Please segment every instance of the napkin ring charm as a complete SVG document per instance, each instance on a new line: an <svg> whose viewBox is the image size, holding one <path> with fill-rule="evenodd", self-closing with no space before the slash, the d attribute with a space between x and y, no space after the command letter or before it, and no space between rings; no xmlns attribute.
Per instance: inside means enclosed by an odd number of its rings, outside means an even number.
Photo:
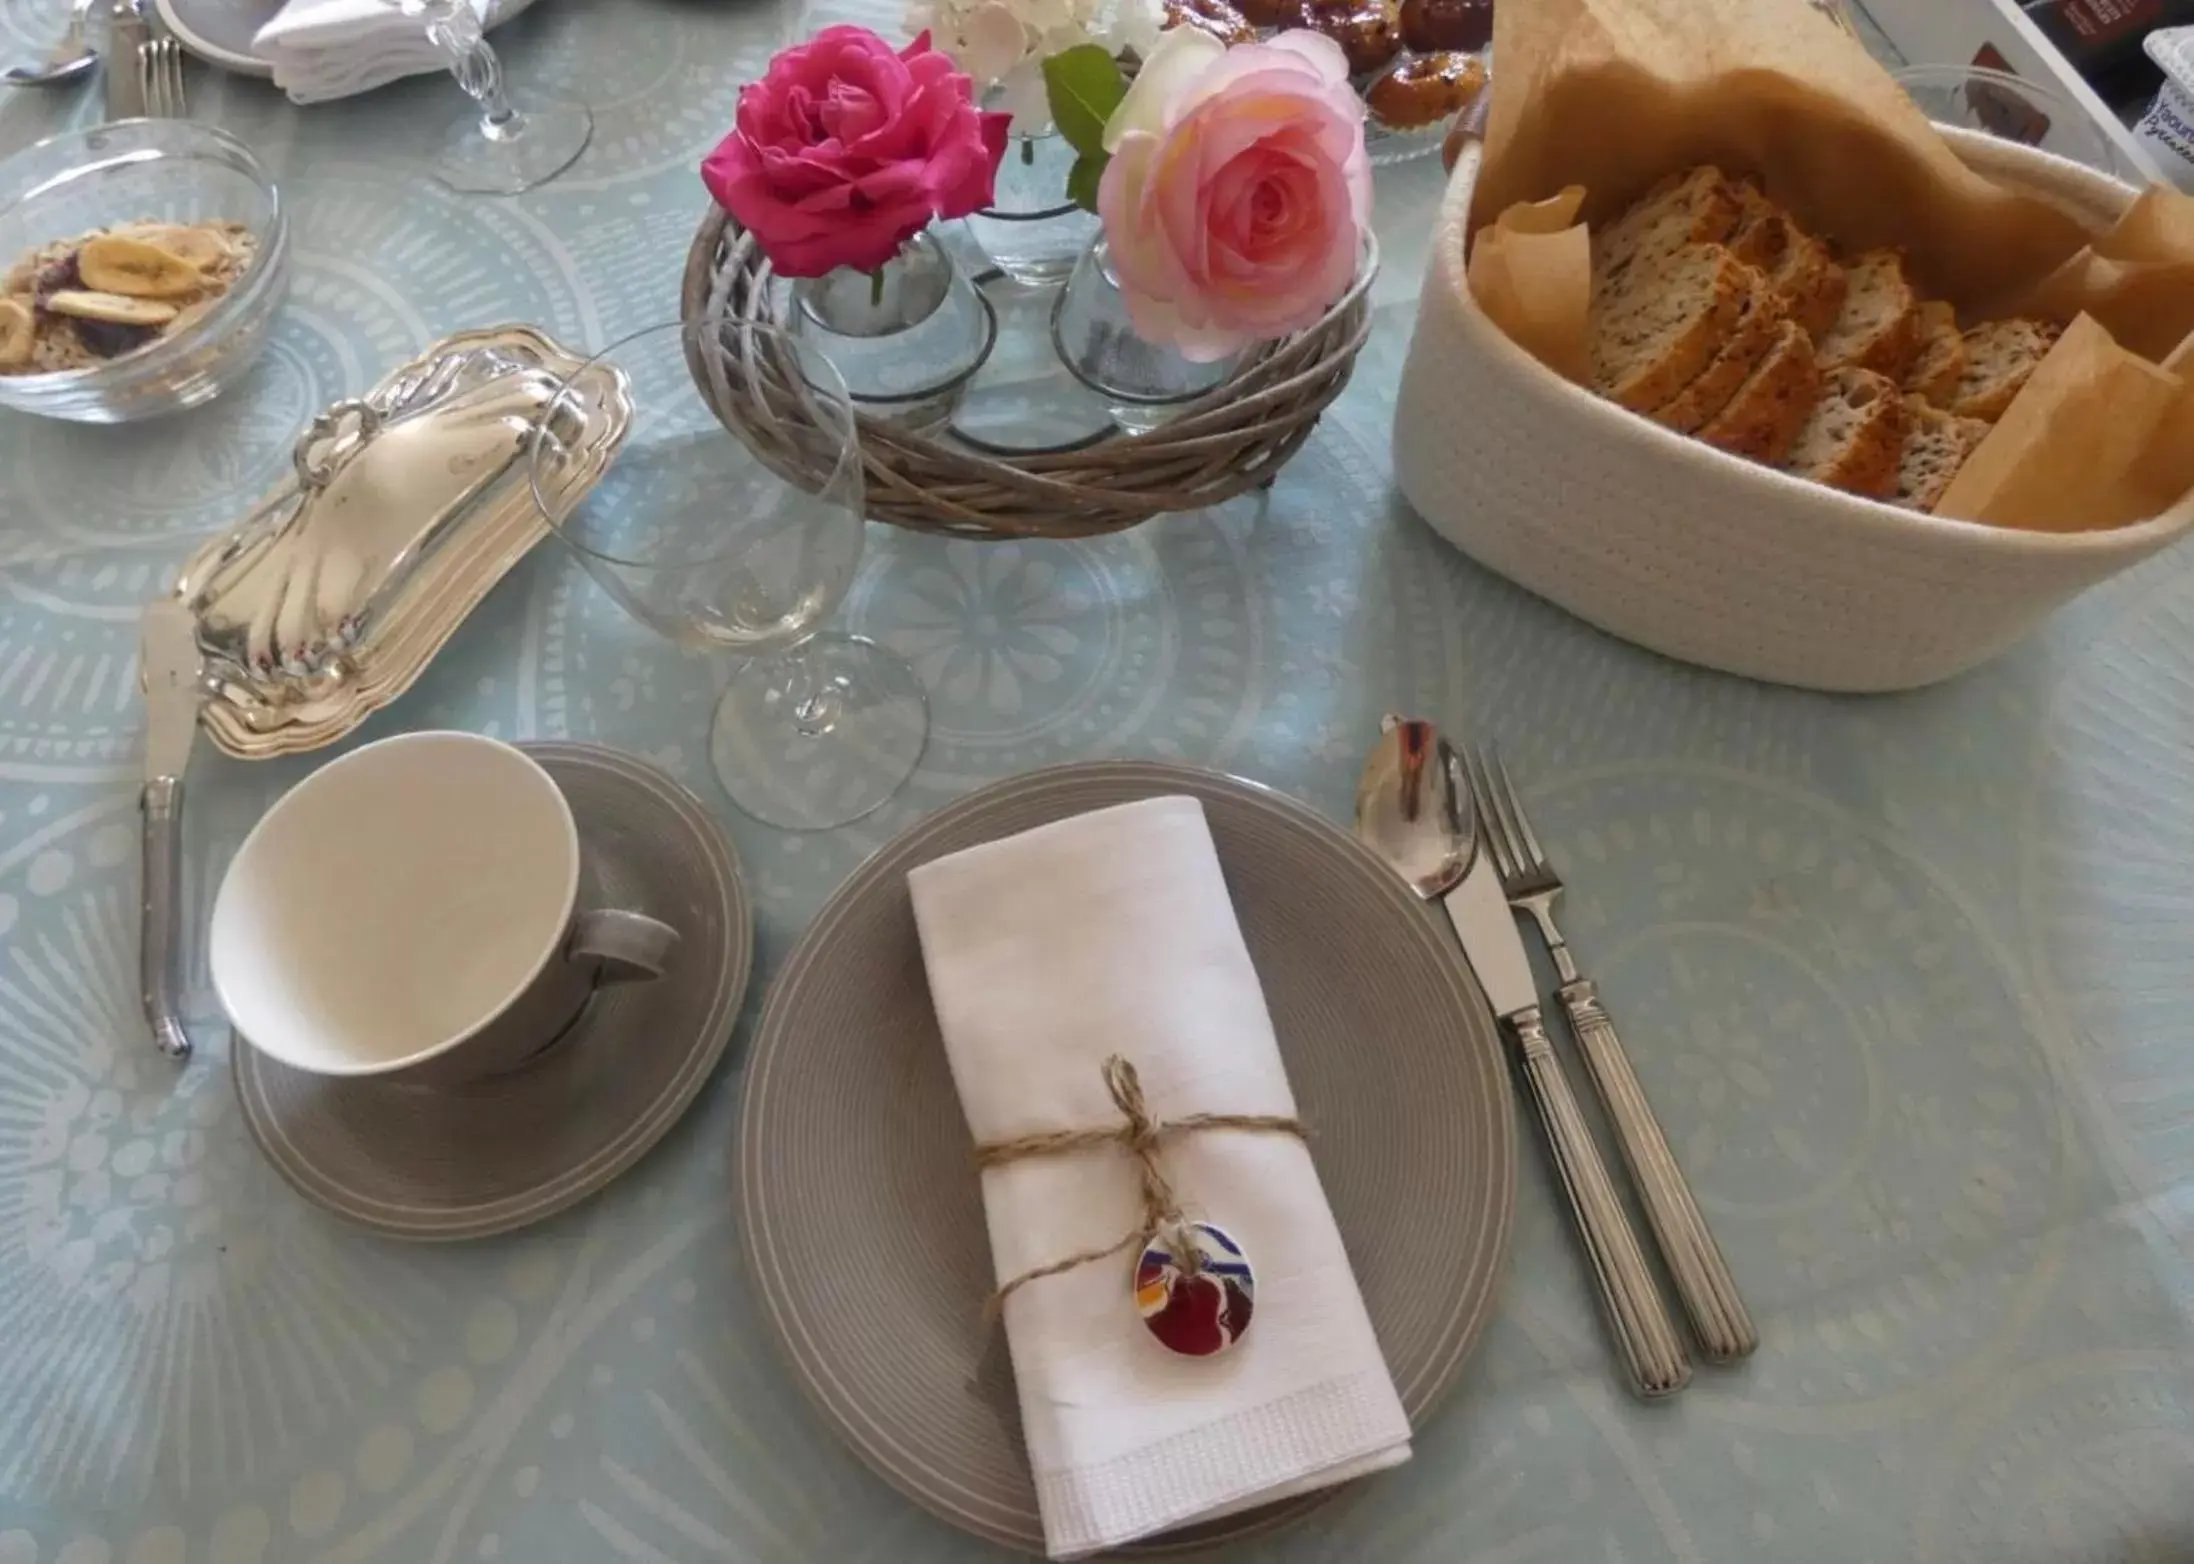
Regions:
<svg viewBox="0 0 2194 1564"><path fill-rule="evenodd" d="M1029 1158L1115 1145L1127 1150L1137 1166L1142 1210L1141 1225L1109 1246L1078 1253L1025 1272L1000 1286L986 1305L986 1316L994 1319L1008 1297L1023 1286L1134 1249L1137 1255L1133 1280L1136 1305L1146 1327L1167 1349L1190 1356L1209 1356L1234 1345L1248 1325L1254 1297L1254 1276L1241 1246L1216 1224L1188 1220L1160 1162L1161 1143L1170 1136L1214 1129L1306 1136L1305 1126L1295 1117L1275 1115L1196 1114L1163 1121L1151 1115L1134 1064L1115 1054L1103 1063L1103 1079L1123 1122L1107 1129L1044 1132L976 1148L976 1166L986 1169Z"/></svg>

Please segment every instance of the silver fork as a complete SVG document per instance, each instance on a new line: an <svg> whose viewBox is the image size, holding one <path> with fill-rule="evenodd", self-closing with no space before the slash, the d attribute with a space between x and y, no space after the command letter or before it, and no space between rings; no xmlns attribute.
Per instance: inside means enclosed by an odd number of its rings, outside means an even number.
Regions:
<svg viewBox="0 0 2194 1564"><path fill-rule="evenodd" d="M162 35L147 40L139 46L139 66L147 115L151 117L183 118L186 111L180 44L171 36Z"/></svg>
<svg viewBox="0 0 2194 1564"><path fill-rule="evenodd" d="M1514 784L1496 752L1464 745L1460 755L1507 899L1515 910L1529 914L1541 932L1560 977L1559 997L1616 1135L1622 1156L1702 1350L1711 1360L1728 1361L1748 1356L1759 1341L1727 1264L1707 1226L1591 980L1583 977L1554 917L1563 886L1523 812Z"/></svg>

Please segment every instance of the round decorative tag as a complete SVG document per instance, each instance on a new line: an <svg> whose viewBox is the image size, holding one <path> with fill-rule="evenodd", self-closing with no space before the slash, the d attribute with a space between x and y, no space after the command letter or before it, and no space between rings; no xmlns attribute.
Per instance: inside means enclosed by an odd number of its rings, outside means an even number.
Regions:
<svg viewBox="0 0 2194 1564"><path fill-rule="evenodd" d="M1167 1349L1186 1356L1210 1356L1224 1351L1240 1339L1251 1321L1255 1284L1251 1267L1239 1244L1223 1228L1199 1221L1189 1227L1199 1252L1200 1268L1190 1276L1165 1241L1153 1241L1140 1253L1135 1272L1136 1305L1147 1329Z"/></svg>

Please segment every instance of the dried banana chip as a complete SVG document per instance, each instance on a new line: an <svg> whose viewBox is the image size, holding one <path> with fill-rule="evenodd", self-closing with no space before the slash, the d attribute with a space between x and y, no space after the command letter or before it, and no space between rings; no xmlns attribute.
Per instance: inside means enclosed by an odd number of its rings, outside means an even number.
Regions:
<svg viewBox="0 0 2194 1564"><path fill-rule="evenodd" d="M48 295L44 306L56 314L91 320L127 325L157 327L175 320L179 312L176 305L156 299L131 297L102 291L64 290Z"/></svg>
<svg viewBox="0 0 2194 1564"><path fill-rule="evenodd" d="M161 246L135 238L109 234L87 240L78 253L79 274L89 289L136 298L162 299L186 296L203 288L206 279L198 264Z"/></svg>

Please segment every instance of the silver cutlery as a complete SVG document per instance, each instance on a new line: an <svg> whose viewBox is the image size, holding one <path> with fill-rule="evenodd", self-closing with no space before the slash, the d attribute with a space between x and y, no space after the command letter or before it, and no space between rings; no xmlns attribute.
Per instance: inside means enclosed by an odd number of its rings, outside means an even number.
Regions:
<svg viewBox="0 0 2194 1564"><path fill-rule="evenodd" d="M1620 1152L1703 1352L1716 1362L1744 1358L1756 1349L1759 1339L1728 1266L1705 1221L1592 982L1583 976L1554 916L1563 885L1531 827L1507 770L1491 747L1479 751L1465 745L1460 758L1510 909L1531 916L1543 937L1561 980L1558 994L1616 1136Z"/></svg>
<svg viewBox="0 0 2194 1564"><path fill-rule="evenodd" d="M0 73L0 80L14 86L44 86L65 84L82 78L97 63L97 55L86 38L86 23L94 0L72 0L65 33L44 60L34 65L11 67Z"/></svg>
<svg viewBox="0 0 2194 1564"><path fill-rule="evenodd" d="M142 62L142 47L151 37L151 25L142 8L143 0L114 0L108 21L107 68L104 74L104 114L108 121L142 117L147 113L146 86Z"/></svg>
<svg viewBox="0 0 2194 1564"><path fill-rule="evenodd" d="M176 39L161 31L139 45L138 60L147 115L156 118L184 118L186 110L182 66L182 51Z"/></svg>
<svg viewBox="0 0 2194 1564"><path fill-rule="evenodd" d="M141 794L143 872L141 906L140 992L144 1013L161 1052L177 1060L187 1059L193 1046L181 1020L177 995L181 908L181 835L185 772L195 736L201 699L199 654L193 614L182 601L169 596L147 605L141 625L141 664L147 711L144 782Z"/></svg>
<svg viewBox="0 0 2194 1564"><path fill-rule="evenodd" d="M1491 860L1478 852L1478 820L1445 742L1428 723L1388 718L1381 741L1367 760L1357 795L1357 835L1422 898L1444 906L1476 977L1515 1048L1577 1226L1631 1389L1647 1399L1672 1394L1690 1381L1689 1360L1545 1028L1524 945Z"/></svg>

